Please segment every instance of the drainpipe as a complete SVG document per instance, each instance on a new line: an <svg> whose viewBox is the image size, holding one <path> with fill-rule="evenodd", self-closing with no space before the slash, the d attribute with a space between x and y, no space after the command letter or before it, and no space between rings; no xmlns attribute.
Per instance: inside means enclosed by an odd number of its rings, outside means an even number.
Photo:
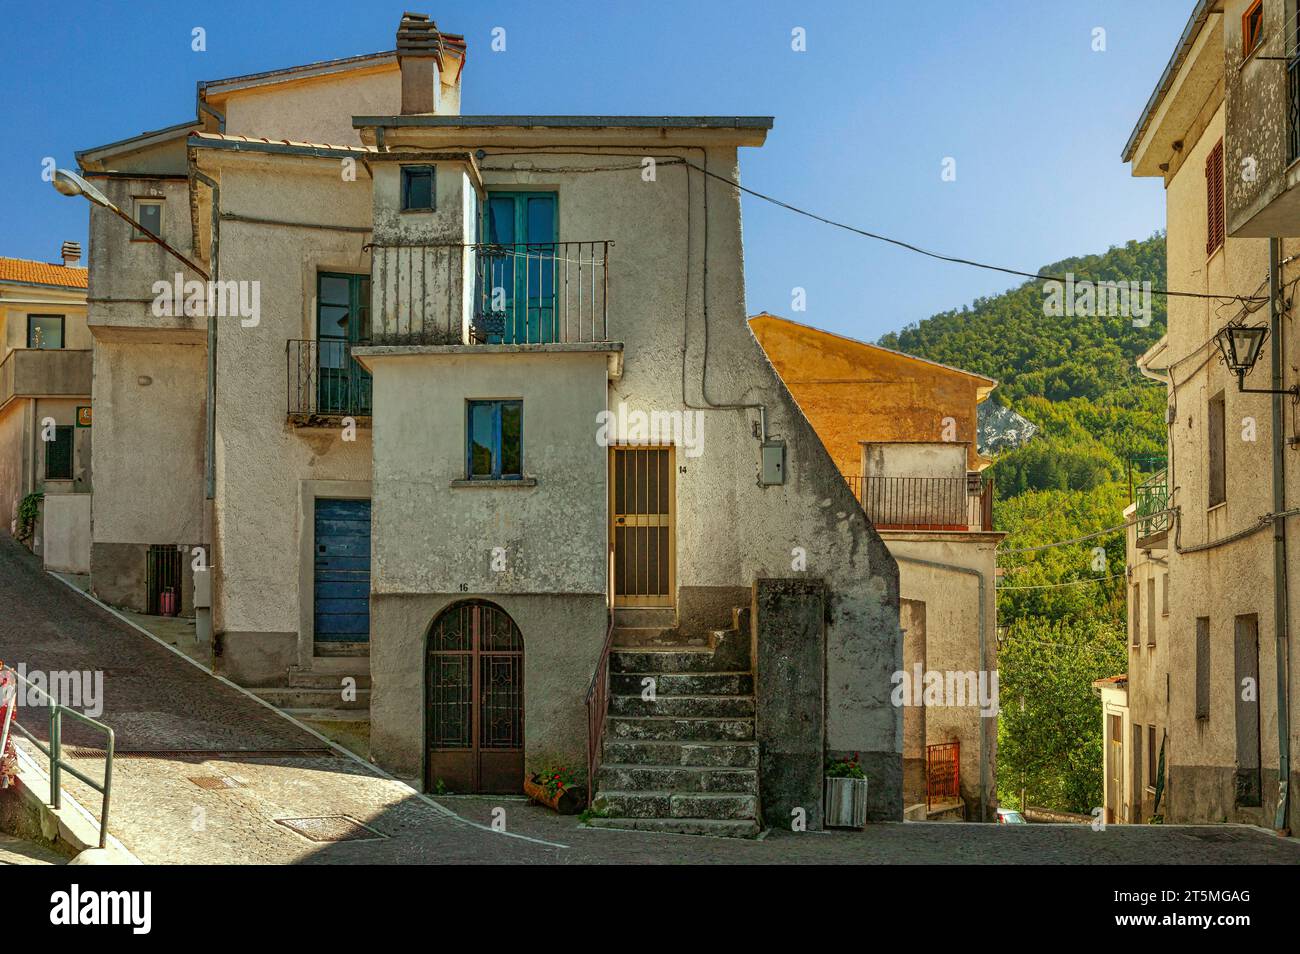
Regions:
<svg viewBox="0 0 1300 954"><path fill-rule="evenodd" d="M215 496L215 394L217 329L215 316L209 314L207 318L207 368L205 501L211 502ZM194 168L193 173L196 180L208 186L212 191L212 203L211 246L209 255L211 280L215 282L219 275L219 233L220 229L219 186L217 182ZM210 527L207 542L212 544Z"/></svg>
<svg viewBox="0 0 1300 954"><path fill-rule="evenodd" d="M986 579L984 573L972 568L906 556L894 555L896 562L912 564L929 568L955 572L976 577L978 582L979 600L978 633L979 661L981 672L986 671ZM979 748L980 783L980 821L988 821L988 766L985 717L981 714L980 719Z"/></svg>
<svg viewBox="0 0 1300 954"><path fill-rule="evenodd" d="M1286 557L1286 521L1285 512L1284 419L1283 390L1283 325L1279 300L1281 293L1280 259L1281 243L1278 238L1269 238L1269 271L1272 390L1272 472L1274 527L1274 615L1277 685L1277 712L1279 759L1279 789L1274 828L1279 831L1288 830L1289 788L1289 696L1288 581Z"/></svg>

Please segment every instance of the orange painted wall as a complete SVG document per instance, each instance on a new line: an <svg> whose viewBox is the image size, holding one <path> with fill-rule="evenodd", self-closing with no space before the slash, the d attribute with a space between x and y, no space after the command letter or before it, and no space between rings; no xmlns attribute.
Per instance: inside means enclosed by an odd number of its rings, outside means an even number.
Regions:
<svg viewBox="0 0 1300 954"><path fill-rule="evenodd" d="M751 329L844 475L851 476L861 473L861 441L934 442L944 440L943 418L954 418L957 441L968 442L968 466L978 471L989 463L976 451L976 409L981 396L996 386L990 379L914 358L763 313L749 320Z"/></svg>

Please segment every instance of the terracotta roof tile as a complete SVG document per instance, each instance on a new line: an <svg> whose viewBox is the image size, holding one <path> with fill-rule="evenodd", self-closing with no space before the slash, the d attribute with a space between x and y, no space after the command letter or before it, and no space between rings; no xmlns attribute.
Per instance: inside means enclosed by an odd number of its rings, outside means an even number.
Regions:
<svg viewBox="0 0 1300 954"><path fill-rule="evenodd" d="M80 267L74 267L14 258L0 257L0 282L14 282L84 289L88 287L88 269Z"/></svg>

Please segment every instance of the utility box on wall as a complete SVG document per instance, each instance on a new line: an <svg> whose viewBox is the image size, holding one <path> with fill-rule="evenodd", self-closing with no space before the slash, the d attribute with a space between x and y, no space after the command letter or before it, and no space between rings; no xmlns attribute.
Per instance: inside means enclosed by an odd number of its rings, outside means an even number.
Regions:
<svg viewBox="0 0 1300 954"><path fill-rule="evenodd" d="M784 442L771 441L761 444L760 469L760 484L765 486L776 485L781 485L785 483L785 452L786 448Z"/></svg>

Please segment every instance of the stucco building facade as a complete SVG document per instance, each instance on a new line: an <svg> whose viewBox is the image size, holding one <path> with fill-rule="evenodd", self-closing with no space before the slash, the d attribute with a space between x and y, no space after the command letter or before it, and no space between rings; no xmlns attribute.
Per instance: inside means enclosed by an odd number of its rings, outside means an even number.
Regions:
<svg viewBox="0 0 1300 954"><path fill-rule="evenodd" d="M1123 153L1135 175L1163 178L1167 197L1168 288L1185 293L1168 297L1168 336L1138 361L1144 373L1166 384L1168 437L1167 471L1153 482L1159 493L1135 500L1129 550L1130 626L1128 705L1133 714L1125 759L1142 767L1141 797L1126 798L1129 820L1146 820L1152 810L1150 773L1159 774L1160 745L1164 755L1162 815L1169 822L1244 822L1280 828L1294 828L1296 708L1290 634L1297 624L1294 502L1300 498L1294 405L1284 393L1295 386L1295 344L1287 329L1300 223L1288 184L1295 171L1295 84L1285 78L1295 70L1294 9L1286 3L1199 2ZM1226 365L1225 335L1228 328L1268 329L1257 367L1238 375ZM1168 510L1162 524L1148 518Z"/></svg>
<svg viewBox="0 0 1300 954"><path fill-rule="evenodd" d="M90 328L96 339L95 391L116 456L95 503L93 588L110 602L139 603L152 554L183 546L209 567L218 670L261 691L333 694L352 677L369 712L371 758L426 790L518 792L526 771L558 764L587 770L606 825L748 835L802 807L818 826L823 758L859 752L870 779L870 817L901 817L902 718L888 698L901 659L897 565L745 324L738 174L740 148L761 146L772 120L761 117L527 117L459 115L465 42L416 15L404 16L393 52L199 84L197 120L80 154L83 172L123 205L154 206L168 238L244 306L228 314L190 314L156 284L184 271L151 246L133 245L127 224L92 212ZM185 586L187 609L206 587Z"/></svg>
<svg viewBox="0 0 1300 954"><path fill-rule="evenodd" d="M86 320L87 270L79 265L80 249L75 243L65 243L60 264L0 257L0 514L4 531L22 540L50 569L85 573L88 569L92 478L91 455L91 342Z"/></svg>
<svg viewBox="0 0 1300 954"><path fill-rule="evenodd" d="M925 705L924 693L915 691L918 675L971 679L992 691L997 666L995 573L996 547L1003 535L993 530L991 481L983 472L991 463L976 448L977 407L997 385L992 379L847 338L768 314L751 317L750 327L899 565L900 624L904 634L903 673L908 692L897 694L904 722L904 802L909 818L989 819L996 797L996 702L981 704L978 692ZM948 785L956 761L956 790Z"/></svg>

